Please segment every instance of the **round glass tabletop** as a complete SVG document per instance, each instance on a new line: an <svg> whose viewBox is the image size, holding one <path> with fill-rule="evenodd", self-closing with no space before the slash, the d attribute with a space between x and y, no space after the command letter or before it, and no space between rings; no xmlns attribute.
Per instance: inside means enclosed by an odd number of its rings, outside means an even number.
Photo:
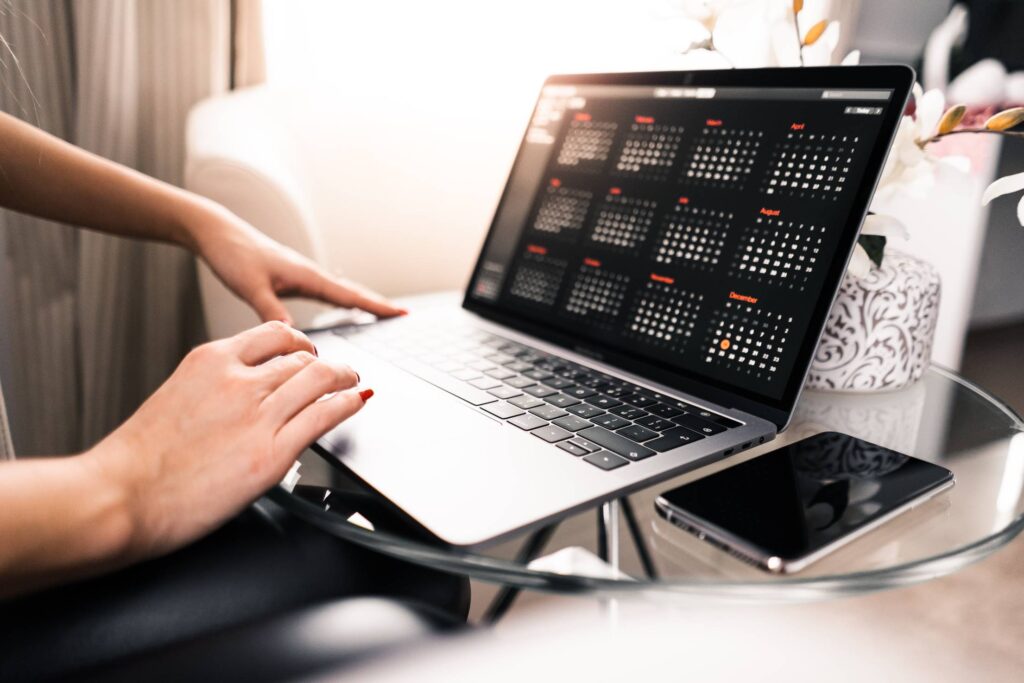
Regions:
<svg viewBox="0 0 1024 683"><path fill-rule="evenodd" d="M290 493L278 486L270 498L311 523L345 539L412 562L509 587L551 591L615 593L637 591L770 601L802 600L906 585L949 574L990 554L1014 538L1024 527L1024 422L1009 407L951 371L932 366L918 383L897 392L862 394L804 392L790 427L771 443L565 519L480 552L449 548L402 520L386 502L348 479L345 472L310 451L303 455ZM667 523L655 510L654 499L662 492L783 445L825 431L842 432L952 469L956 486L857 539L794 575L776 575L761 571Z"/></svg>

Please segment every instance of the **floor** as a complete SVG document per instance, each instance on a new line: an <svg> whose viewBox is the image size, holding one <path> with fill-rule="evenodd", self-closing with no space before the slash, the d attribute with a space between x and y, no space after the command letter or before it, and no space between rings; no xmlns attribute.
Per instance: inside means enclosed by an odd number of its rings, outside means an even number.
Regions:
<svg viewBox="0 0 1024 683"><path fill-rule="evenodd" d="M980 663L987 662L988 672L1024 669L1024 537L1017 540L980 563L958 573L921 585L842 601L845 617L871 624L883 620L898 619L947 648L963 651ZM1018 325L970 333L961 373L1004 401L1024 416L1024 322ZM537 608L571 602L580 598L561 598L535 593L522 595L504 619L511 622ZM496 592L492 586L475 583L470 618L479 619Z"/></svg>

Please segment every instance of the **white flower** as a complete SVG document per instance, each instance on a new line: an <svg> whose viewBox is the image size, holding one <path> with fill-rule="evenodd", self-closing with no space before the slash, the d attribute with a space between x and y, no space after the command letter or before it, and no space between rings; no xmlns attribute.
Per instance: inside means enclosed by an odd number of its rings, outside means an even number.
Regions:
<svg viewBox="0 0 1024 683"><path fill-rule="evenodd" d="M969 160L963 157L937 157L920 144L934 134L944 111L945 99L941 91L933 90L923 93L919 84L914 84L914 98L917 106L915 116L904 116L900 122L891 151L882 172L872 206L873 210L884 212L888 201L898 195L907 194L920 198L926 197L929 191L934 187L937 174L952 170L963 172L969 171Z"/></svg>
<svg viewBox="0 0 1024 683"><path fill-rule="evenodd" d="M1024 190L1024 173L1019 173L998 179L989 185L984 192L982 198L982 204L986 205L993 199L999 196L1019 191ZM1021 225L1024 226L1024 195L1022 195L1017 207L1017 218Z"/></svg>

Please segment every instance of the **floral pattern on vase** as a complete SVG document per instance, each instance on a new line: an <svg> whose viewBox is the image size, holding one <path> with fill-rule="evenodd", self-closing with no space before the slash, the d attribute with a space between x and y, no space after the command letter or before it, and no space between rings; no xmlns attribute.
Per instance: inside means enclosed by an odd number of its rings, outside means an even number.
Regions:
<svg viewBox="0 0 1024 683"><path fill-rule="evenodd" d="M920 378L929 364L938 315L940 295L940 279L936 270L927 262L889 248L880 267L873 268L866 277L857 278L846 275L815 353L807 380L807 388L826 390L860 392L894 390L907 386Z"/></svg>

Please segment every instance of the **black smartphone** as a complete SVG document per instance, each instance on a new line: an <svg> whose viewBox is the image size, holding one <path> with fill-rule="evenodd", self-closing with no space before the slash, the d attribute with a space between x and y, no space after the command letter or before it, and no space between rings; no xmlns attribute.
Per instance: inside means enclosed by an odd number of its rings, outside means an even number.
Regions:
<svg viewBox="0 0 1024 683"><path fill-rule="evenodd" d="M657 510L669 521L712 544L756 566L775 573L792 573L954 485L953 473L945 468L839 432L825 432L780 448L763 455L666 492L656 499Z"/></svg>

